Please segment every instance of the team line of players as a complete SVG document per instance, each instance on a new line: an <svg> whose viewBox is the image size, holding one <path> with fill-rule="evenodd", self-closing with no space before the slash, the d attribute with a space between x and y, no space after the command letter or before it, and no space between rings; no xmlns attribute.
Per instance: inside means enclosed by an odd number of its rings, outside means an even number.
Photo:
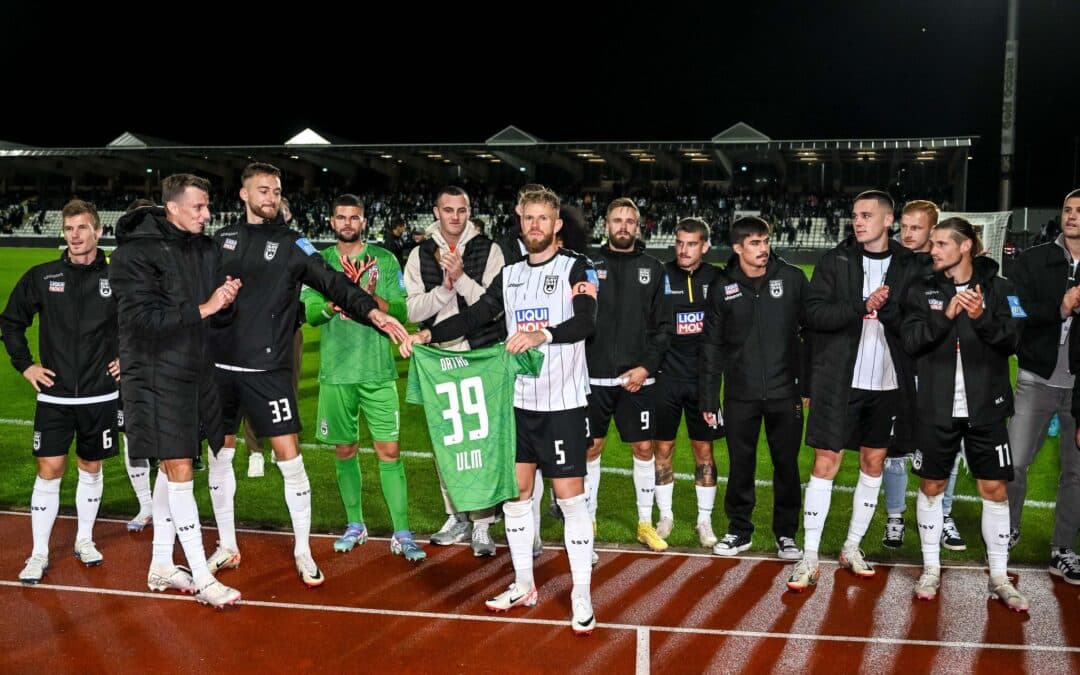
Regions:
<svg viewBox="0 0 1080 675"><path fill-rule="evenodd" d="M199 600L220 606L240 598L212 575L241 561L232 521L234 440L241 412L259 436L269 438L285 481L285 497L295 531L295 565L305 583L318 586L325 579L309 553L310 487L297 444L296 396L289 372L301 284L305 319L323 327L317 438L337 447L337 475L349 523L335 550L347 551L368 537L360 508L357 413L363 411L375 442L382 487L395 529L391 547L411 561L425 557L408 527L406 483L397 445L400 418L388 339L401 340L404 356L419 342L462 351L502 342L509 354L543 353L538 372L514 378L517 498L502 504L516 580L487 604L494 611L537 602L531 564L538 538L540 474L549 478L563 519L572 575L573 630L585 634L595 627L589 592L603 438L611 418L633 450L639 541L661 551L672 528L673 440L684 409L695 455L699 539L718 554L732 555L749 547L757 436L763 421L774 466L774 528L780 557L798 560L788 585L799 590L817 581L817 551L842 448L860 449L860 477L841 563L862 577L874 574L858 548L876 505L887 447L914 453L913 467L923 480L917 508L925 565L915 594L932 599L940 583L941 495L962 439L984 501L983 526L991 569L990 593L1016 610L1028 605L1005 575L1010 529L1005 483L1013 474L1005 420L1013 410L1006 358L1015 350L1026 303L983 256L971 225L957 218L937 223L936 209L916 209L930 254L917 255L888 237L895 207L887 193L872 191L855 198L853 238L825 255L811 280L769 252L767 224L742 218L730 228L734 254L724 271L701 262L709 241L707 224L691 218L678 224L675 260L665 266L646 254L637 238L640 216L632 200L616 199L607 211L608 242L593 261L558 246L568 240L557 196L540 186L526 186L519 199L520 236L500 250L469 222L468 196L456 187L439 192L428 239L411 253L403 273L389 251L363 241L363 203L346 194L331 205L338 245L320 253L287 227L280 210L281 174L271 165L253 164L241 176L248 220L205 238L209 184L190 175L170 177L162 189L165 206L136 209L118 223L118 249L110 267L95 247L101 226L91 206L73 201L64 211L65 252L60 260L37 266L19 281L0 322L12 362L39 391L34 437L39 469L31 500L34 550L19 578L33 584L48 568L48 536L57 511L64 457L74 435L79 462L77 556L88 565L102 561L90 534L101 493L100 460L116 454L117 375L128 423L124 444L134 485L143 459L163 460L150 502L155 528L149 587L194 592ZM192 492L191 463L203 435L211 441L210 488L220 538L218 550L206 561ZM495 553L487 530L493 511L459 512L440 472L448 518L433 544L471 538L477 556ZM731 463L725 506L730 529L718 542L710 523L717 478L711 443L726 429ZM813 400L806 442L818 449L804 507L804 553L794 543L801 498L797 463L805 395ZM1080 240L1080 196L1069 195L1058 249L1071 262L1068 233ZM33 363L24 335L35 313L40 315L42 366ZM173 537L179 538L191 569L172 563ZM1063 345L1078 296L1059 320ZM407 339L399 321L407 317L423 327ZM916 373L927 373L916 392Z"/></svg>

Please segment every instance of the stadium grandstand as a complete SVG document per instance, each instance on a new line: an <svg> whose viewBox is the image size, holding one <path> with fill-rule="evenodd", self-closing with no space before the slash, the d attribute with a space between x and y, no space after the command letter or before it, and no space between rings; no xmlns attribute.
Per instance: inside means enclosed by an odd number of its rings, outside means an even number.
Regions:
<svg viewBox="0 0 1080 675"><path fill-rule="evenodd" d="M598 243L603 233L603 208L613 196L631 196L643 213L643 236L651 248L671 246L678 219L697 215L713 225L714 243L725 242L727 225L739 215L761 215L773 224L779 249L822 249L840 240L850 221L850 197L863 189L886 186L900 203L910 198L931 198L948 210L964 211L967 193L967 164L977 136L850 139L774 139L741 121L706 140L594 142L544 140L511 125L480 143L359 144L306 129L279 145L197 146L125 132L103 147L61 148L37 147L0 142L0 232L11 237L58 237L61 205L74 195L95 202L100 210L107 235L128 204L137 197L156 198L161 177L180 171L193 171L209 178L215 187L211 231L233 221L244 212L237 196L239 173L250 160L268 161L282 168L296 227L315 240L329 239L328 199L346 189L360 194L367 204L372 236L377 236L392 220L401 219L417 233L430 224L434 192L445 183L461 184L471 193L474 217L481 219L494 237L510 226L514 196L522 182L539 182L550 186L583 211Z"/></svg>

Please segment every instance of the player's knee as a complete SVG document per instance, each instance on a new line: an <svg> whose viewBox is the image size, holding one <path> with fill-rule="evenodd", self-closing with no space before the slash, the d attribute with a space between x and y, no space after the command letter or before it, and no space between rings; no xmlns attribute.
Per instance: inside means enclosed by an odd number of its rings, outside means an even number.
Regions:
<svg viewBox="0 0 1080 675"><path fill-rule="evenodd" d="M841 456L840 453L834 452L827 450L818 450L816 453L812 473L813 477L831 480L835 477L839 469Z"/></svg>
<svg viewBox="0 0 1080 675"><path fill-rule="evenodd" d="M928 480L924 479L921 483L920 488L921 493L932 500L936 500L944 491L948 481L932 480ZM931 501L929 505L933 506L933 501Z"/></svg>
<svg viewBox="0 0 1080 675"><path fill-rule="evenodd" d="M978 490L981 497L986 500L994 502L1004 502L1008 500L1005 481L990 481L978 480Z"/></svg>

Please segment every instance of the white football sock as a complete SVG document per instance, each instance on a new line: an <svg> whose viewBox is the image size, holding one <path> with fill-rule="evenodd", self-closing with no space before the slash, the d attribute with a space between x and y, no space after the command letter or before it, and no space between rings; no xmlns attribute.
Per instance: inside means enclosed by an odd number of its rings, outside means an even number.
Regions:
<svg viewBox="0 0 1080 675"><path fill-rule="evenodd" d="M78 481L76 489L76 507L78 524L76 537L76 541L93 538L93 528L98 512L103 491L103 482L101 469L95 473L91 473L78 468Z"/></svg>
<svg viewBox="0 0 1080 675"><path fill-rule="evenodd" d="M220 546L235 551L239 549L236 538L234 505L236 489L236 479L233 463L235 448L224 447L216 455L211 451L208 456L208 483L213 510L218 530L218 538Z"/></svg>
<svg viewBox="0 0 1080 675"><path fill-rule="evenodd" d="M311 491L309 479L304 467L303 458L299 454L296 458L284 461L278 460L277 465L283 476L285 499L290 515L294 532L294 556L311 553L309 540L311 521Z"/></svg>
<svg viewBox="0 0 1080 675"><path fill-rule="evenodd" d="M61 479L45 479L38 476L35 481L31 497L31 520L33 544L32 555L40 555L48 557L49 551L49 539L58 514L60 495Z"/></svg>

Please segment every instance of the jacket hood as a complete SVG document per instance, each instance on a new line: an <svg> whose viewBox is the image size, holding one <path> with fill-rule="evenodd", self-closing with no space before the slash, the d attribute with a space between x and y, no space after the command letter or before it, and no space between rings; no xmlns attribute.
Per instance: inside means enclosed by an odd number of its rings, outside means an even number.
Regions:
<svg viewBox="0 0 1080 675"><path fill-rule="evenodd" d="M165 208L157 206L140 208L125 214L116 222L116 237L118 246L135 239L144 238L163 239L167 238L190 239L201 235L187 232L182 230L167 220Z"/></svg>

